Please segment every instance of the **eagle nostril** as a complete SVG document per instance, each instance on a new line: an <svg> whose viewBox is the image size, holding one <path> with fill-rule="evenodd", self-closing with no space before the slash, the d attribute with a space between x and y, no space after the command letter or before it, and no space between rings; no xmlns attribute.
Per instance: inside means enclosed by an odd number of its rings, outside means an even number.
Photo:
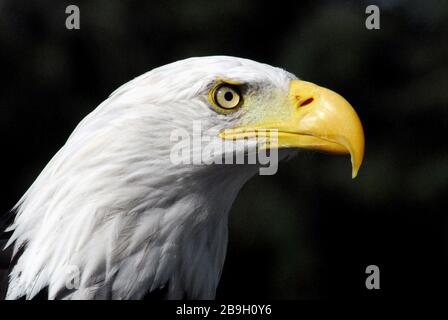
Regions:
<svg viewBox="0 0 448 320"><path fill-rule="evenodd" d="M300 108L301 107L305 106L313 102L314 99L313 98L309 98L299 104Z"/></svg>

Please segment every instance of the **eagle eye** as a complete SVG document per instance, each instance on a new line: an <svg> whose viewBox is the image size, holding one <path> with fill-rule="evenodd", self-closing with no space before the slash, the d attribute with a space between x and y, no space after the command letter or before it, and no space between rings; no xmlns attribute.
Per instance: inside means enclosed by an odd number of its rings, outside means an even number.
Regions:
<svg viewBox="0 0 448 320"><path fill-rule="evenodd" d="M243 99L240 91L238 86L226 83L220 83L212 89L210 97L211 102L222 111L230 111L234 110L241 105Z"/></svg>

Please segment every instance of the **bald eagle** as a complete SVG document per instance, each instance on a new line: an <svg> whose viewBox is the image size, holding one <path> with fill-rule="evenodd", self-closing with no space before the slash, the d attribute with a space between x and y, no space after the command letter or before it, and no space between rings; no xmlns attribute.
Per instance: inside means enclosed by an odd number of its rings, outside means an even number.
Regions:
<svg viewBox="0 0 448 320"><path fill-rule="evenodd" d="M80 122L63 147L58 151L14 208L15 217L7 230L11 235L6 245L12 249L15 262L9 269L6 299L32 298L45 289L49 299L141 299L148 293L164 289L164 299L214 299L225 258L228 235L228 214L241 186L259 171L260 163L229 164L218 161L205 162L191 161L203 148L196 148L187 143L180 147L173 138L172 132L192 133L194 123L201 123L200 137L205 148L230 142L230 147L212 149L221 151L213 153L214 160L236 153L247 154L261 152L260 144L252 143L263 129L276 131L275 139L268 135L264 142L264 149L279 150L279 160L292 156L298 148L351 155L352 177L357 175L364 154L364 134L359 118L348 102L335 92L299 79L285 70L246 59L224 56L211 56L182 60L152 70L121 86ZM172 161L174 144L179 148L180 161Z"/></svg>

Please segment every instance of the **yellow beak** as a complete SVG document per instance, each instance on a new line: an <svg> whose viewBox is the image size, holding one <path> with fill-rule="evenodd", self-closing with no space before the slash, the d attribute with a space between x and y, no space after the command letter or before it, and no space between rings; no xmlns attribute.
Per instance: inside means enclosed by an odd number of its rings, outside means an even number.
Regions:
<svg viewBox="0 0 448 320"><path fill-rule="evenodd" d="M278 130L278 139L270 142L269 147L288 148L301 148L339 154L351 154L352 178L356 177L362 162L364 153L364 133L359 117L349 103L340 95L330 90L305 81L297 80L291 80L290 85L288 107L290 111L290 119L279 121L265 121L254 126L229 129L221 132L221 137L227 139L240 139L248 136L249 131L270 130Z"/></svg>

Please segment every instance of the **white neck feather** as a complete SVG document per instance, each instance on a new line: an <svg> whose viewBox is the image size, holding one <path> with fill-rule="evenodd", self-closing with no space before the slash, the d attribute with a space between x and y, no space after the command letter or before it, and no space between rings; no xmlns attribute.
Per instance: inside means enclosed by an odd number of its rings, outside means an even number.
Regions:
<svg viewBox="0 0 448 320"><path fill-rule="evenodd" d="M157 155L157 162L151 153L145 156L133 151L135 144L145 143L140 136L137 142L132 139L134 130L139 130L138 126L121 136L98 133L83 143L74 135L48 165L19 203L17 217L11 228L15 230L11 239L17 251L23 244L26 248L12 272L7 298L14 299L24 295L30 299L43 288L49 286L49 298L82 299L139 299L148 292L168 285L167 298L214 298L226 252L228 212L240 188L255 172L255 168L244 166L215 165L199 167L191 166L175 166L169 162L167 153ZM78 290L67 290L67 283L75 286Z"/></svg>

